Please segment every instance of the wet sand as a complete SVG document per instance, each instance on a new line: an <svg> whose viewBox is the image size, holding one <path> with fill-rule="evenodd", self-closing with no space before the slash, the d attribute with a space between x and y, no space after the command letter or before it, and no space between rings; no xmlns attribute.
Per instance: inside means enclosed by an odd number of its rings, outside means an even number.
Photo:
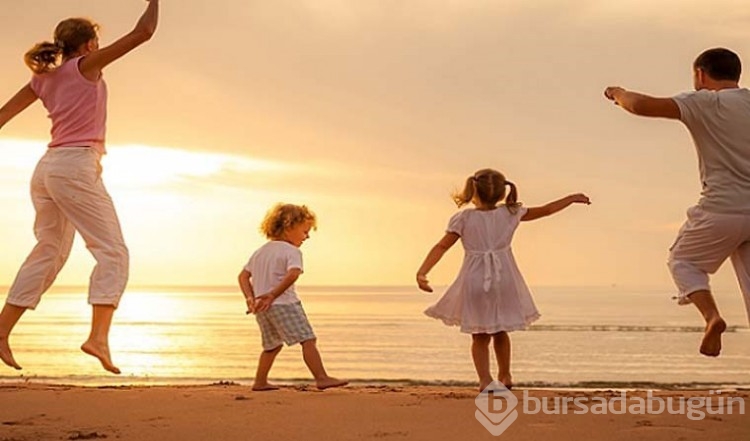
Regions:
<svg viewBox="0 0 750 441"><path fill-rule="evenodd" d="M518 418L500 436L494 436L475 418L477 393L471 388L440 386L351 386L340 389L319 391L312 386L288 386L274 392L254 392L242 385L86 387L21 383L0 384L0 441L109 439L177 441L194 440L419 440L582 440L696 440L731 441L750 439L750 390L724 390L720 396L726 400L734 396L744 403L745 414L739 414L738 400L733 403L734 414L708 415L698 421L681 414L576 414L575 399L591 409L598 397L606 401L620 396L620 391L571 389L532 390L514 389L513 394L518 400ZM707 391L654 391L653 396L664 400L715 397ZM545 398L548 410L557 410L560 414L531 413ZM646 398L647 391L628 392L629 405L637 402L636 397ZM560 404L567 398L568 403L554 407L555 397Z"/></svg>

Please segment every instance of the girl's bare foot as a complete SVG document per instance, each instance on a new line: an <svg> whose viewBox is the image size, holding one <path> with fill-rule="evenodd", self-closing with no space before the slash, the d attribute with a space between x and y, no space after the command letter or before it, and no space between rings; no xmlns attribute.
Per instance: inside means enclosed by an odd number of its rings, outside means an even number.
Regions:
<svg viewBox="0 0 750 441"><path fill-rule="evenodd" d="M349 382L346 380L337 379L332 377L326 377L316 381L316 387L321 390L326 390L324 389L346 386Z"/></svg>
<svg viewBox="0 0 750 441"><path fill-rule="evenodd" d="M508 390L511 390L513 386L511 374L506 374L508 375L499 375L498 377L498 381L504 385Z"/></svg>
<svg viewBox="0 0 750 441"><path fill-rule="evenodd" d="M118 368L112 363L109 351L108 345L99 343L89 340L88 340L81 346L81 350L86 353L97 358L104 369L115 374L120 374L121 372L119 368Z"/></svg>
<svg viewBox="0 0 750 441"><path fill-rule="evenodd" d="M481 380L480 383L479 387L479 391L482 392L493 383L493 380L491 378L487 380Z"/></svg>
<svg viewBox="0 0 750 441"><path fill-rule="evenodd" d="M269 383L266 383L262 384L254 384L252 388L253 391L267 391L280 390L279 386Z"/></svg>
<svg viewBox="0 0 750 441"><path fill-rule="evenodd" d="M720 354L722 344L721 340L722 334L726 329L726 322L720 317L711 321L707 324L704 336L700 348L700 353L707 356L715 357Z"/></svg>
<svg viewBox="0 0 750 441"><path fill-rule="evenodd" d="M12 354L8 341L8 336L4 337L0 337L0 358L5 364L18 370L21 370L22 368L15 360Z"/></svg>

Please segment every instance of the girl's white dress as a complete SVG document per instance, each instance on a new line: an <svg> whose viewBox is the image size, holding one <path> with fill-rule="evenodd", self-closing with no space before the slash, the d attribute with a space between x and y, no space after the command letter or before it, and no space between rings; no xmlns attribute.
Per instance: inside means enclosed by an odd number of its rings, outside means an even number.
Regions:
<svg viewBox="0 0 750 441"><path fill-rule="evenodd" d="M450 219L447 231L459 234L465 253L463 263L456 280L451 284L438 302L424 311L426 315L441 320L448 325L459 326L463 333L493 333L523 329L540 317L527 286L518 268L511 250L511 239L522 217L528 209L519 206L514 214L503 204L492 210L465 209L457 213Z"/></svg>

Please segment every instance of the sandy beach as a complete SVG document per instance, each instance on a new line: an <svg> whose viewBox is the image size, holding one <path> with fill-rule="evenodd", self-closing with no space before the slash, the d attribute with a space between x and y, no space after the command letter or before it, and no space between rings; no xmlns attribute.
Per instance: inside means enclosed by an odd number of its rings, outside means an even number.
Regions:
<svg viewBox="0 0 750 441"><path fill-rule="evenodd" d="M475 418L475 392L469 388L426 386L356 386L335 390L319 391L310 386L294 386L271 392L252 392L246 385L218 384L203 386L162 386L88 387L14 383L0 385L0 441L107 439L136 440L249 440L253 439L326 440L386 439L391 440L446 440L469 439L535 440L553 439L566 440L594 439L621 440L732 440L750 439L750 417L739 413L737 404L732 415L709 415L699 420L692 420L683 415L665 413L657 415L609 414L573 414L574 406L568 405L568 414L523 413L524 406L533 409L534 405L524 402L524 390L513 390L519 401L519 417L500 436L493 436ZM580 398L590 405L594 396L609 399L620 393L609 390L528 390L525 397L531 399ZM709 396L706 391L655 391L654 397L674 399ZM747 408L750 403L750 390L723 391L721 396L740 398ZM628 398L646 396L646 391L628 392Z"/></svg>

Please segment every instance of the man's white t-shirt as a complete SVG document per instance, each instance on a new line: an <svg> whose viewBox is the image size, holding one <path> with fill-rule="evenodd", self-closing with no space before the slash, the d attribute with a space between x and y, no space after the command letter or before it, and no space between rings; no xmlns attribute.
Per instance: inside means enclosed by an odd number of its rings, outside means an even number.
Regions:
<svg viewBox="0 0 750 441"><path fill-rule="evenodd" d="M250 273L254 292L257 298L268 293L280 284L290 269L295 268L303 270L302 254L300 249L285 241L269 241L253 253L244 269ZM295 290L294 283L287 290L274 300L274 304L292 304L300 302Z"/></svg>
<svg viewBox="0 0 750 441"><path fill-rule="evenodd" d="M686 125L692 136L697 150L702 187L701 198L697 204L708 212L750 214L750 90L743 88L716 91L702 90L678 95L672 98L678 105L681 115L680 119Z"/></svg>

